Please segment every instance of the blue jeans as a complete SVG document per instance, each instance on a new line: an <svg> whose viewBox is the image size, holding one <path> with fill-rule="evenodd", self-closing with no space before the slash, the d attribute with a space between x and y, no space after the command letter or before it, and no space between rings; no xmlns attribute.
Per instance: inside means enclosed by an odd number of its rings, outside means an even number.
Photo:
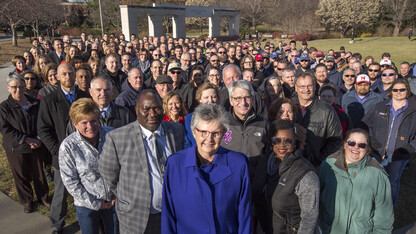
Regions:
<svg viewBox="0 0 416 234"><path fill-rule="evenodd" d="M395 207L398 198L400 185L400 179L403 172L409 160L396 160L398 161L393 161L388 164L384 167L389 176L389 178L391 186L391 192L393 204L393 207Z"/></svg>
<svg viewBox="0 0 416 234"><path fill-rule="evenodd" d="M110 209L103 209L98 211L83 207L76 206L76 216L78 220L81 230L83 234L99 234L99 228L100 220L104 220L102 221L104 228L104 232L107 234L115 234L119 233L118 228L118 221L116 213L114 207Z"/></svg>

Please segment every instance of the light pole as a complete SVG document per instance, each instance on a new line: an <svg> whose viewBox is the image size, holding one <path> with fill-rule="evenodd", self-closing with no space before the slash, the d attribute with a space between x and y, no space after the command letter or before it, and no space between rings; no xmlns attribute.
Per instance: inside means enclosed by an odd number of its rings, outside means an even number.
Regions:
<svg viewBox="0 0 416 234"><path fill-rule="evenodd" d="M354 43L355 29L356 14L357 6L357 0L355 0L354 3L353 17L353 21L351 33L351 39L350 43Z"/></svg>
<svg viewBox="0 0 416 234"><path fill-rule="evenodd" d="M102 10L101 7L101 0L98 0L99 4L100 19L101 27L102 35L102 39L104 34L103 25Z"/></svg>

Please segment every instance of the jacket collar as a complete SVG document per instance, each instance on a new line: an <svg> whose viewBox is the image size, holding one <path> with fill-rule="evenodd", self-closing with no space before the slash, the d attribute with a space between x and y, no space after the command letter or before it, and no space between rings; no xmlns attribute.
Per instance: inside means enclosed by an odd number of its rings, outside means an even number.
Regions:
<svg viewBox="0 0 416 234"><path fill-rule="evenodd" d="M24 94L26 97L29 104L27 105L27 109L29 109L34 106L38 105L37 99L35 99L25 94ZM9 95L7 99L7 103L13 108L20 108L20 104L19 106L16 101L13 99L11 95Z"/></svg>
<svg viewBox="0 0 416 234"><path fill-rule="evenodd" d="M225 179L230 176L232 172L228 165L228 161L227 152L228 150L220 146L215 155L212 163L207 166L212 166L212 169L210 173L210 181L213 185ZM196 169L198 168L196 161L196 153L197 147L196 145L184 151L185 157L185 161L183 165L186 169L192 167ZM202 177L199 170L194 170L194 177Z"/></svg>

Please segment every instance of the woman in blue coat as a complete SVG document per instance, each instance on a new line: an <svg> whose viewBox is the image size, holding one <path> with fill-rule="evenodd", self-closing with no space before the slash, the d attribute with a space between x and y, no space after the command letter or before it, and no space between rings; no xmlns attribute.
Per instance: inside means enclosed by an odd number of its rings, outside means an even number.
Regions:
<svg viewBox="0 0 416 234"><path fill-rule="evenodd" d="M162 233L252 233L251 193L248 170L248 158L243 154L220 147L220 143L228 125L228 119L224 109L216 104L199 105L192 116L191 129L196 141L195 146L171 155L168 159L164 178L162 212Z"/></svg>

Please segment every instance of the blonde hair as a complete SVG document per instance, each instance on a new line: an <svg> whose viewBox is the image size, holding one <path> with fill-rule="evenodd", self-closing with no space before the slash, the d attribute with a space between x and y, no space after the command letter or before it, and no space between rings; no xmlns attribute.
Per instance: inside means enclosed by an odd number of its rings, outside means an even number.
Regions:
<svg viewBox="0 0 416 234"><path fill-rule="evenodd" d="M100 111L98 106L92 99L88 98L81 98L73 102L69 111L69 115L71 119L74 123L76 123L80 122L83 118L88 117L94 117L98 119L99 119L100 115Z"/></svg>
<svg viewBox="0 0 416 234"><path fill-rule="evenodd" d="M174 91L171 91L167 93L163 100L163 109L165 114L168 115L170 120L173 121L173 119L168 110L168 103L173 97L177 97L181 103L182 107L179 114L179 117L184 116L186 116L187 112L187 111L185 108L185 106L182 98L179 94ZM179 118L178 119L179 121Z"/></svg>

